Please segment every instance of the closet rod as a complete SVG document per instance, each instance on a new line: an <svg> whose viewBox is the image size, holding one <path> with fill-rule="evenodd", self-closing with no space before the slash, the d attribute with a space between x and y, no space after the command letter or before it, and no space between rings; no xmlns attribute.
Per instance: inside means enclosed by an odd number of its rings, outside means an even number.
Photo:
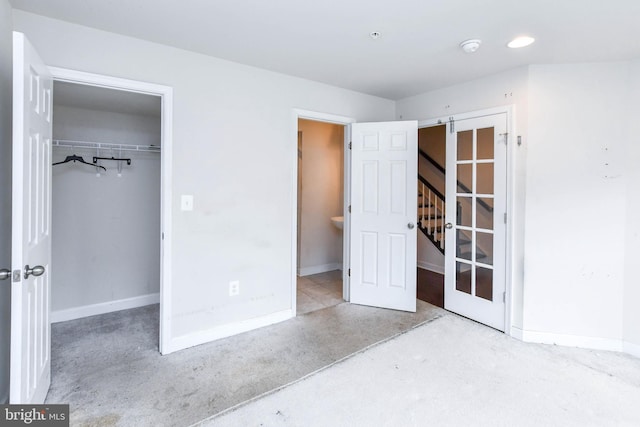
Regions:
<svg viewBox="0 0 640 427"><path fill-rule="evenodd" d="M53 146L62 147L77 148L100 149L112 149L124 151L154 152L160 152L161 150L160 146L149 145L139 145L119 144L96 142L65 140L53 140Z"/></svg>

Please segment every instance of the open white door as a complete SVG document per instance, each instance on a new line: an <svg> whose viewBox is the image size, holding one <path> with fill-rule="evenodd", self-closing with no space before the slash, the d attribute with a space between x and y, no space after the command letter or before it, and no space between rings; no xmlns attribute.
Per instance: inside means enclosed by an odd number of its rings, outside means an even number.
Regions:
<svg viewBox="0 0 640 427"><path fill-rule="evenodd" d="M350 244L350 302L358 304L416 312L417 238L417 121L362 123L352 125Z"/></svg>
<svg viewBox="0 0 640 427"><path fill-rule="evenodd" d="M446 198L445 265L445 308L469 318L503 331L505 327L506 199L506 145L507 119L506 114L496 114L456 121L455 128L447 136Z"/></svg>
<svg viewBox="0 0 640 427"><path fill-rule="evenodd" d="M51 256L51 190L52 78L48 70L22 33L13 33L13 103L12 248L12 263L13 267L11 313L10 402L17 404L43 403L50 385L50 288L49 271Z"/></svg>

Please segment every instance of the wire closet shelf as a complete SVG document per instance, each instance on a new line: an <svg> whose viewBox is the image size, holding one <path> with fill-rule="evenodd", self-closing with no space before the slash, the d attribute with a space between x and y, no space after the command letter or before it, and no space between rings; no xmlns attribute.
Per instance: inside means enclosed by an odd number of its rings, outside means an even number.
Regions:
<svg viewBox="0 0 640 427"><path fill-rule="evenodd" d="M161 146L152 145L115 144L115 143L94 142L86 141L63 140L53 140L53 147L83 148L85 149L104 150L129 151L146 152L161 152Z"/></svg>

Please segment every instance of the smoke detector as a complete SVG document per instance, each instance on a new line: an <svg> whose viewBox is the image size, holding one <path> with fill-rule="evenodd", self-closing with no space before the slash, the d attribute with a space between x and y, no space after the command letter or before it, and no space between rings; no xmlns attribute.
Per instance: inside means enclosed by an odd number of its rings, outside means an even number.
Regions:
<svg viewBox="0 0 640 427"><path fill-rule="evenodd" d="M462 50L466 53L472 53L478 50L482 42L478 39L470 39L460 43L459 47L460 46Z"/></svg>

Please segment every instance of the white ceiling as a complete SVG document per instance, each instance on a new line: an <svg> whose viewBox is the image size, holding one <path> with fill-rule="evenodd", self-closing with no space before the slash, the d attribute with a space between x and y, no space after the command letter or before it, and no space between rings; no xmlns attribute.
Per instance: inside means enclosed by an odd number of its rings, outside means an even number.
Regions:
<svg viewBox="0 0 640 427"><path fill-rule="evenodd" d="M152 41L391 99L399 99L527 64L624 60L640 58L640 0L285 0L10 0L15 8L109 31ZM505 44L518 34L533 35L537 40L534 45L518 50L507 49ZM460 41L477 37L484 42L476 54L465 54L458 47ZM374 30L383 34L378 40L372 40L369 35Z"/></svg>
<svg viewBox="0 0 640 427"><path fill-rule="evenodd" d="M137 93L119 90L56 81L54 84L54 94L53 101L55 105L84 109L113 112L125 114L131 114L156 117L161 117L161 102L159 97Z"/></svg>

